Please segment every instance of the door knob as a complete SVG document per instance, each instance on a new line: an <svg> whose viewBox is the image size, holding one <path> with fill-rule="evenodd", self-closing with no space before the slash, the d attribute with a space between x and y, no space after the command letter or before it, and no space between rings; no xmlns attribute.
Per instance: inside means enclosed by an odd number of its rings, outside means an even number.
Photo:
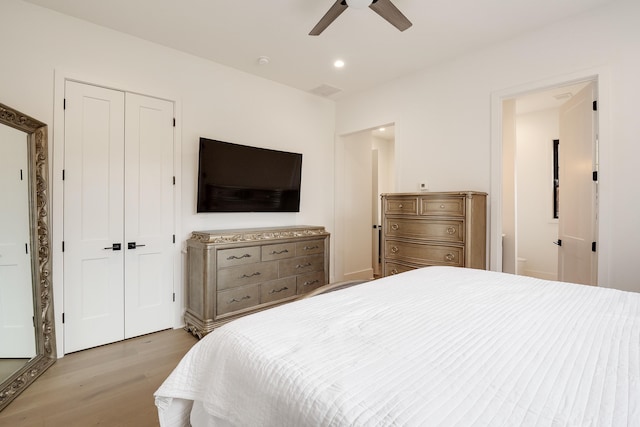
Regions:
<svg viewBox="0 0 640 427"><path fill-rule="evenodd" d="M136 242L130 242L126 245L128 245L128 249L136 249L138 247L143 247L147 245L143 244L136 244Z"/></svg>

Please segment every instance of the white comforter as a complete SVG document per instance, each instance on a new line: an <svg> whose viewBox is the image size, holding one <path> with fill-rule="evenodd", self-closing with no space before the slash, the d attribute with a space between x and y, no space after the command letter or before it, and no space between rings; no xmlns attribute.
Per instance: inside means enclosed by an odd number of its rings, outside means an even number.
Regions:
<svg viewBox="0 0 640 427"><path fill-rule="evenodd" d="M193 425L279 426L640 426L640 294L460 268L429 267L282 306L237 320L212 332L191 350L155 394L162 426L188 425L193 400Z"/></svg>

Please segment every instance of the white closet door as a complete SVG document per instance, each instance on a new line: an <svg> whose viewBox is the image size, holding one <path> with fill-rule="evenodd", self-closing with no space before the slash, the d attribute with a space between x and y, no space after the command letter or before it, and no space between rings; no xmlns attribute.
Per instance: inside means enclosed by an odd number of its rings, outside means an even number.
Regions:
<svg viewBox="0 0 640 427"><path fill-rule="evenodd" d="M164 100L126 93L125 202L125 337L128 338L172 327L173 318L173 262L172 258L174 221L173 208L174 191L173 178L173 103Z"/></svg>
<svg viewBox="0 0 640 427"><path fill-rule="evenodd" d="M124 318L123 263L125 244L123 240L124 204L124 93L103 88L67 81L65 88L66 109L65 113L64 204L64 301L65 327L64 331L65 353L71 352L120 340L124 338Z"/></svg>
<svg viewBox="0 0 640 427"><path fill-rule="evenodd" d="M29 204L29 184L27 138L25 133L6 126L0 126L0 192L2 199L0 206L0 358L30 358L35 356L35 334L33 322L34 302L32 287L31 254L29 249L30 237Z"/></svg>

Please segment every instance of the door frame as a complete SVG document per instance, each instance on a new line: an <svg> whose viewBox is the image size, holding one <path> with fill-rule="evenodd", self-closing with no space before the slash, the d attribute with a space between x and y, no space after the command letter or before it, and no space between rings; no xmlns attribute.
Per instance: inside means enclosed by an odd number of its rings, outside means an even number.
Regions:
<svg viewBox="0 0 640 427"><path fill-rule="evenodd" d="M70 80L85 84L162 99L173 103L175 116L173 165L176 178L176 184L174 190L174 231L176 238L173 254L173 287L175 294L173 321L173 328L183 327L182 313L184 304L184 297L182 259L183 234L181 212L181 192L182 164L181 153L182 141L181 116L182 108L179 96L166 90L163 86L139 88L133 88L128 83L112 81L92 75L86 75L64 69L54 69L53 128L49 148L52 161L49 170L51 186L51 231L52 279L53 297L56 302L54 312L57 349L64 349L64 326L62 320L64 309L64 278L62 244L64 233L63 217L64 213L64 189L62 179L62 174L64 163L64 103L66 81ZM58 357L62 358L65 351L60 351Z"/></svg>
<svg viewBox="0 0 640 427"><path fill-rule="evenodd" d="M602 67L523 84L492 92L491 99L491 172L489 242L490 247L489 256L490 269L494 271L502 271L502 213L503 203L502 185L503 173L502 158L503 152L502 148L503 140L502 129L503 101L529 93L536 92L585 81L595 81L597 85L599 113L597 117L599 174L599 202L597 211L598 221L597 233L598 239L598 285L604 287L610 286L609 259L611 248L611 190L608 172L613 169L610 162L611 154L611 128L610 111L606 107L610 102L612 88L610 68Z"/></svg>

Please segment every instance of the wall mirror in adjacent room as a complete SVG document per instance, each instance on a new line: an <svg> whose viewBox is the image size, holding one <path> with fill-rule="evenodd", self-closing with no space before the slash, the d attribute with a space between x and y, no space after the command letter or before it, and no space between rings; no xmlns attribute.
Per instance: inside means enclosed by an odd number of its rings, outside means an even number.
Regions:
<svg viewBox="0 0 640 427"><path fill-rule="evenodd" d="M50 258L47 127L44 123L0 103L0 192L2 199L0 206L0 411L5 407L56 360Z"/></svg>

